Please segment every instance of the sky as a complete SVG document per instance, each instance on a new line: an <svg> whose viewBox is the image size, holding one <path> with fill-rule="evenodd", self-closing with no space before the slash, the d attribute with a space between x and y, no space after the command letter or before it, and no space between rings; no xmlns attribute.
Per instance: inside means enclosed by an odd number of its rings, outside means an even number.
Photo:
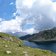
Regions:
<svg viewBox="0 0 56 56"><path fill-rule="evenodd" d="M10 32L14 33L19 32L25 32L29 34L36 33L43 30L49 29L55 27L56 27L56 0L0 0L0 32Z"/></svg>

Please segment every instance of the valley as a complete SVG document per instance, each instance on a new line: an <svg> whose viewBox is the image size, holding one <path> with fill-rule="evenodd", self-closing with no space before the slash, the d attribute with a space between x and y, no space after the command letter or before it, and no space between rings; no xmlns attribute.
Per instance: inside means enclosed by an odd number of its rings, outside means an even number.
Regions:
<svg viewBox="0 0 56 56"><path fill-rule="evenodd" d="M47 50L43 50L38 48L32 48L28 46L23 45L23 43L24 41L17 38L16 37L9 34L4 33L0 33L0 56L56 56L56 54L52 52Z"/></svg>

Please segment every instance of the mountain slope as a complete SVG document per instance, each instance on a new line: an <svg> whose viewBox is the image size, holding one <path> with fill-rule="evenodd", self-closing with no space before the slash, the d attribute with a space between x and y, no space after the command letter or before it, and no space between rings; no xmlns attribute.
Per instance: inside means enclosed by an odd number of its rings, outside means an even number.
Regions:
<svg viewBox="0 0 56 56"><path fill-rule="evenodd" d="M54 29L45 30L38 33L36 33L32 35L27 35L23 37L19 38L24 40L35 41L37 42L40 41L38 42L43 41L56 41L56 28L52 28Z"/></svg>
<svg viewBox="0 0 56 56"><path fill-rule="evenodd" d="M36 49L28 47L23 45L23 41L21 41L21 40L16 38L16 37L3 33L0 33L0 56L56 56L56 54L51 52L51 51L42 50L35 48Z"/></svg>

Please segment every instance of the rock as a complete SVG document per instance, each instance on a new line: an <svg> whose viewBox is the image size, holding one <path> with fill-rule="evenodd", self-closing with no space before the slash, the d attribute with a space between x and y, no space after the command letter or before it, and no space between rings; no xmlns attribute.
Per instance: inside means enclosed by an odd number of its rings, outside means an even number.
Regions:
<svg viewBox="0 0 56 56"><path fill-rule="evenodd" d="M28 48L30 48L29 46Z"/></svg>
<svg viewBox="0 0 56 56"><path fill-rule="evenodd" d="M27 51L23 51L24 55L27 56L28 56L28 52Z"/></svg>
<svg viewBox="0 0 56 56"><path fill-rule="evenodd" d="M13 39L14 38L10 37L10 40L13 41Z"/></svg>
<svg viewBox="0 0 56 56"><path fill-rule="evenodd" d="M5 47L8 47L6 44Z"/></svg>
<svg viewBox="0 0 56 56"><path fill-rule="evenodd" d="M23 53L28 53L25 51L23 51Z"/></svg>
<svg viewBox="0 0 56 56"><path fill-rule="evenodd" d="M11 54L13 52L10 51L6 51L7 54Z"/></svg>

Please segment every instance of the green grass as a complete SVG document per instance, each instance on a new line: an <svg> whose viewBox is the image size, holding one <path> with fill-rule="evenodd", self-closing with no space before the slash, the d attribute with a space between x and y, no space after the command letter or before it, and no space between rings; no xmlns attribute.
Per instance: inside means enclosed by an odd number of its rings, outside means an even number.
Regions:
<svg viewBox="0 0 56 56"><path fill-rule="evenodd" d="M56 54L51 52L52 51L43 50L35 48L31 48L23 45L23 41L21 41L21 40L16 38L16 37L6 34L3 33L1 34L0 35L1 36L9 38L11 37L13 40L14 41L7 40L3 40L5 39L0 38L0 56L26 56L26 54L29 56L56 56ZM8 54L6 51L10 51L12 52Z"/></svg>

